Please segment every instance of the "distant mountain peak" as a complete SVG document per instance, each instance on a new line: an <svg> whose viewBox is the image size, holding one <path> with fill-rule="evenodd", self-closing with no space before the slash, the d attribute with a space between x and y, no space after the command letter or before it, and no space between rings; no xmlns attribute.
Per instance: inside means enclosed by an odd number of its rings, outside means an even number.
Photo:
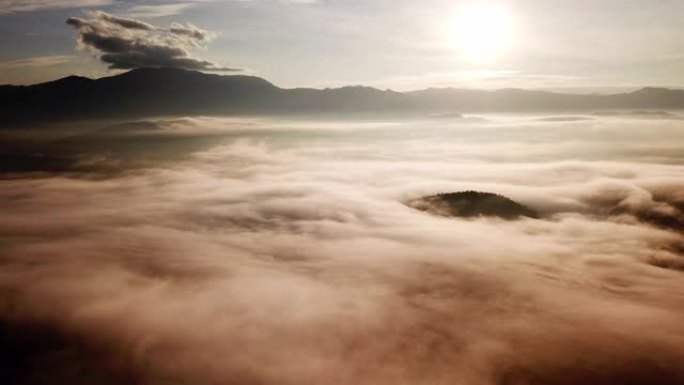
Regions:
<svg viewBox="0 0 684 385"><path fill-rule="evenodd" d="M684 91L681 90L662 87L643 87L633 92L633 94L660 94L673 93L684 92Z"/></svg>
<svg viewBox="0 0 684 385"><path fill-rule="evenodd" d="M72 75L50 82L45 83L41 83L44 85L53 84L51 85L60 84L77 84L90 83L94 81L94 80L87 77L80 76L76 75Z"/></svg>

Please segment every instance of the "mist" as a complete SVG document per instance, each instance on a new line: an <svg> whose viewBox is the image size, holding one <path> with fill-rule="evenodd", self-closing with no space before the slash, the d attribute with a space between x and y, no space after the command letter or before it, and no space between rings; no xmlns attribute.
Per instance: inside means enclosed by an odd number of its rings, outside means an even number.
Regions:
<svg viewBox="0 0 684 385"><path fill-rule="evenodd" d="M54 126L2 132L3 165L0 184L0 351L2 376L17 384L459 384L684 384L684 202L684 124L678 115L587 114L562 115L485 115L399 119L161 118L128 122L64 122ZM541 219L446 218L410 208L409 201L423 196L466 190L498 193L538 211Z"/></svg>

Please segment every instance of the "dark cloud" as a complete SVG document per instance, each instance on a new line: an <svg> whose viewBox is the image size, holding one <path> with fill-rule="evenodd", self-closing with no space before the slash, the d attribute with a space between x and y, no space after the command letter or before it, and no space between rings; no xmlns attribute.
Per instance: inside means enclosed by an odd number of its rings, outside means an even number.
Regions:
<svg viewBox="0 0 684 385"><path fill-rule="evenodd" d="M168 29L158 27L135 19L118 17L107 13L98 11L89 13L89 19L71 17L66 22L78 32L79 47L93 50L101 53L100 59L109 65L109 69L129 69L147 67L170 67L194 70L225 71L236 71L236 69L226 68L213 62L196 58L192 56L189 50L211 40L216 34L198 28L190 24L186 25L175 23Z"/></svg>
<svg viewBox="0 0 684 385"><path fill-rule="evenodd" d="M684 382L684 312L683 237L679 229L651 221L648 211L681 214L683 166L669 163L665 147L682 142L681 122L604 120L524 124L530 119L510 121L493 117L494 122L476 126L433 120L409 123L288 121L197 118L106 125L95 131L92 123L66 126L63 141L55 140L60 130L51 129L48 150L72 145L69 154L81 164L95 165L62 172L15 174L0 181L0 347L13 383L141 383L338 384L392 384L396 383L500 385L643 384L678 385ZM443 218L409 208L402 202L439 192L468 190L495 191L543 213L543 219ZM99 156L121 161L120 171L97 167ZM589 156L597 143L612 150ZM645 142L639 132L660 137ZM204 142L181 146L202 136Z"/></svg>

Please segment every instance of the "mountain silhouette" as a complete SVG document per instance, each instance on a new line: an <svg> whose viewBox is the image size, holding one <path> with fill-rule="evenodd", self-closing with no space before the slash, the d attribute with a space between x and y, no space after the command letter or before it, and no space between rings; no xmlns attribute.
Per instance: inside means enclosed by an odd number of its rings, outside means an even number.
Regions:
<svg viewBox="0 0 684 385"><path fill-rule="evenodd" d="M169 68L144 68L130 71L119 75L97 79L72 76L50 82L28 86L0 85L0 124L71 119L85 119L196 115L204 114L215 115L310 114L376 112L408 113L413 112L447 113L460 112L536 112L547 111L637 109L684 109L684 91L659 88L646 88L630 93L610 95L577 95L515 89L506 89L491 91L449 88L431 89L404 93L367 87L346 87L330 89L297 88L293 89L280 88L261 78L250 76L226 76Z"/></svg>
<svg viewBox="0 0 684 385"><path fill-rule="evenodd" d="M482 216L497 217L509 220L517 219L521 217L539 218L539 215L533 210L506 197L493 193L473 191L465 191L453 193L444 193L415 199L407 203L410 207L437 215L449 217L463 217L468 218Z"/></svg>

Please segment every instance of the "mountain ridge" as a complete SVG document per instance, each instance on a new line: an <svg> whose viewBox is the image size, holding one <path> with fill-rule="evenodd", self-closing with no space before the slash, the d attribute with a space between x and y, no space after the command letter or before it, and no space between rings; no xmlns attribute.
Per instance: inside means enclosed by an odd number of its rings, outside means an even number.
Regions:
<svg viewBox="0 0 684 385"><path fill-rule="evenodd" d="M629 93L580 95L514 88L487 90L446 87L404 92L354 85L337 88L281 88L260 77L244 75L220 75L170 68L140 68L116 75L95 79L77 76L70 76L48 82L24 86L0 85L0 124L22 123L39 121L171 115L303 114L395 112L528 112L584 110L639 109L684 109L684 90L655 87L645 87Z"/></svg>

